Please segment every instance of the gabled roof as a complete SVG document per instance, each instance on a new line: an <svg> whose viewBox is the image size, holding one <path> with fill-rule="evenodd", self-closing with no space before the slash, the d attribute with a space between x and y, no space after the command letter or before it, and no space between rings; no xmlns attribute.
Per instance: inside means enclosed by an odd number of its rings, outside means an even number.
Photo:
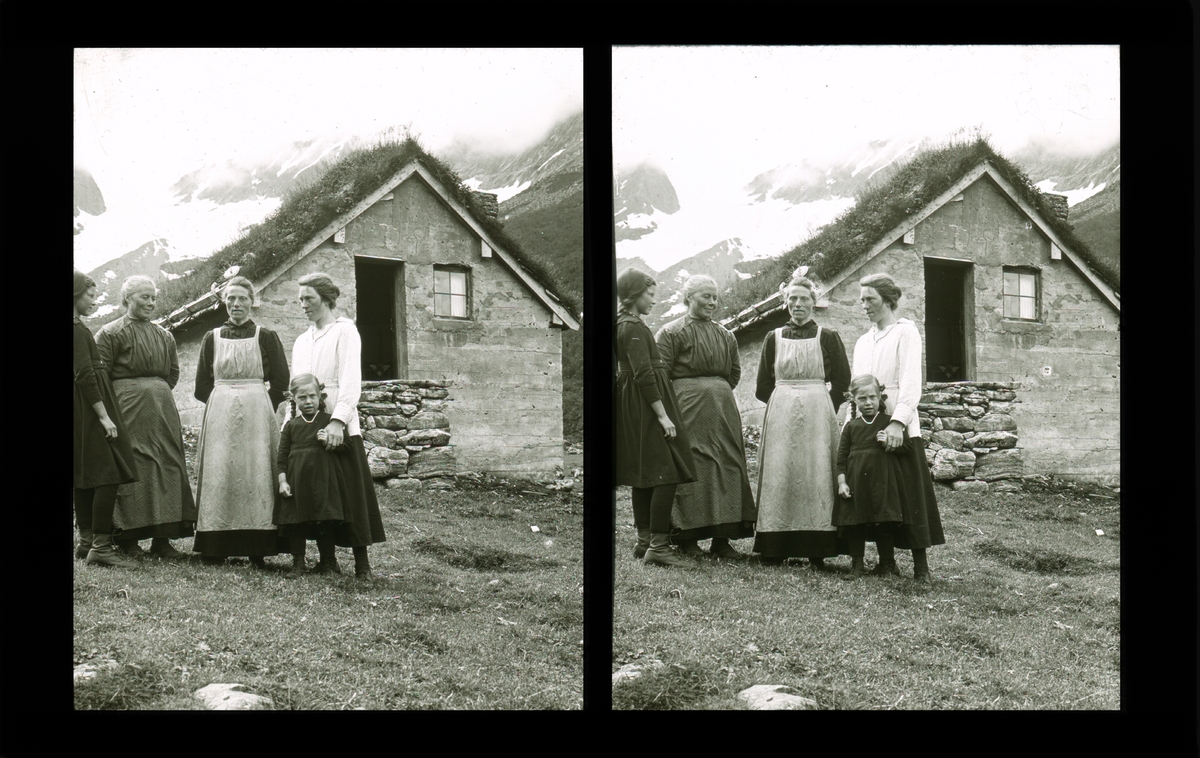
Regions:
<svg viewBox="0 0 1200 758"><path fill-rule="evenodd" d="M1060 253L1120 312L1119 277L1100 260L1074 234L1070 226L1051 211L1048 203L1020 169L995 152L984 138L968 144L958 144L917 155L882 185L864 192L850 210L811 239L789 251L756 276L735 284L730 299L735 309L757 292L759 296L720 323L734 332L756 323L784 306L782 296L775 288L796 269L804 265L826 292L843 283L849 275L898 240L976 181L988 176L1009 200L1024 212ZM933 200L919 202L934 192Z"/></svg>
<svg viewBox="0 0 1200 758"><path fill-rule="evenodd" d="M180 285L178 279L166 284L159 298L170 306L183 302L156 322L171 331L220 306L215 288L229 277L224 274L234 265L261 290L406 180L418 177L534 294L552 313L554 323L565 328L579 329L578 306L557 296L547 285L551 279L542 267L527 257L514 240L504 232L499 222L482 211L472 193L451 169L426 153L412 137L401 143L385 143L368 150L356 151L338 162L316 182L290 195L274 214L239 239L214 254Z"/></svg>

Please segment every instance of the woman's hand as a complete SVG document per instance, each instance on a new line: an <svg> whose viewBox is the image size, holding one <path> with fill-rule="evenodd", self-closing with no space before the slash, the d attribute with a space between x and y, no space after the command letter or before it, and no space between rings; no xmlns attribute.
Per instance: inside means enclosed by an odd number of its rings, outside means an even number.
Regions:
<svg viewBox="0 0 1200 758"><path fill-rule="evenodd" d="M105 416L101 416L99 420L105 431L106 440L115 440L118 436L118 431L116 426L106 414Z"/></svg>
<svg viewBox="0 0 1200 758"><path fill-rule="evenodd" d="M343 443L345 426L342 421L338 419L333 419L325 428L326 435L325 438L325 445L328 450L332 450L338 447Z"/></svg>
<svg viewBox="0 0 1200 758"><path fill-rule="evenodd" d="M289 484L285 481L280 483L279 488L279 493L284 497L291 497L292 495L291 489Z"/></svg>
<svg viewBox="0 0 1200 758"><path fill-rule="evenodd" d="M847 483L846 483L842 477L839 477L838 489L838 493L842 498L848 499L851 497L851 493Z"/></svg>
<svg viewBox="0 0 1200 758"><path fill-rule="evenodd" d="M677 434L676 427L669 417L665 413L659 417L658 420L664 431L665 436L667 440L671 440L675 438Z"/></svg>
<svg viewBox="0 0 1200 758"><path fill-rule="evenodd" d="M886 452L893 452L900 448L903 444L903 437L904 427L899 421L891 421L888 425L885 431L886 438L885 445Z"/></svg>

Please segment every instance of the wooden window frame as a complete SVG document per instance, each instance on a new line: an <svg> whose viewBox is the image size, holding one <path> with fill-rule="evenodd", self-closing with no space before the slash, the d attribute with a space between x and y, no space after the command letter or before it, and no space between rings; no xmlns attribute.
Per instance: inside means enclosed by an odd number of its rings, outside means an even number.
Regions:
<svg viewBox="0 0 1200 758"><path fill-rule="evenodd" d="M1002 301L1002 316L1003 320L1027 323L1040 323L1042 319L1042 296L1041 271L1037 267L1027 266L1003 266L1001 291ZM1007 315L1009 298L1015 298L1017 306L1017 312L1020 313L1020 305L1023 300L1032 300L1033 304L1034 314L1032 318ZM1020 279L1024 275L1032 278L1034 292L1032 296L1020 294ZM1018 276L1018 293L1007 292L1006 278L1008 274L1014 274Z"/></svg>
<svg viewBox="0 0 1200 758"><path fill-rule="evenodd" d="M472 320L471 273L470 267L454 264L435 264L433 289L434 301L434 317L462 321ZM464 293L453 293L453 276L449 281L449 292L442 292L438 291L438 273L463 274ZM450 313L439 313L438 302L439 295L444 295L450 297ZM453 315L453 300L453 299L461 296L464 308L464 315L460 316Z"/></svg>

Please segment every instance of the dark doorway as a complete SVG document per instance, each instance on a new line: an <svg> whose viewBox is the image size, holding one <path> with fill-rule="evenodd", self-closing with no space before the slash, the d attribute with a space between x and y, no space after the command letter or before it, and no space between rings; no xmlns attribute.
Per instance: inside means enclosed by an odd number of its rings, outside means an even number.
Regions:
<svg viewBox="0 0 1200 758"><path fill-rule="evenodd" d="M926 380L932 382L964 381L972 379L974 374L974 336L972 267L971 263L926 259L924 268L925 278L925 320Z"/></svg>
<svg viewBox="0 0 1200 758"><path fill-rule="evenodd" d="M407 356L403 301L403 264L398 262L355 258L357 305L356 325L362 342L362 375L364 380L398 379L406 378L406 360Z"/></svg>

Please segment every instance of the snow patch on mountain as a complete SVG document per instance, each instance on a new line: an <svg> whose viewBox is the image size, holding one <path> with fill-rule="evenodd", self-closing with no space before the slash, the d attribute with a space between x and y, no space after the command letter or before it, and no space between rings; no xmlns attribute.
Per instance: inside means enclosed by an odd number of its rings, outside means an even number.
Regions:
<svg viewBox="0 0 1200 758"><path fill-rule="evenodd" d="M564 149L560 149L552 155L535 170L540 171L556 157L564 152Z"/></svg>
<svg viewBox="0 0 1200 758"><path fill-rule="evenodd" d="M1102 182L1098 185L1089 182L1089 187L1072 190L1067 190L1057 191L1053 188L1057 185L1054 180L1044 180L1033 185L1040 191L1046 193L1051 193L1066 196L1068 207L1073 206L1099 193L1107 186L1107 182Z"/></svg>

